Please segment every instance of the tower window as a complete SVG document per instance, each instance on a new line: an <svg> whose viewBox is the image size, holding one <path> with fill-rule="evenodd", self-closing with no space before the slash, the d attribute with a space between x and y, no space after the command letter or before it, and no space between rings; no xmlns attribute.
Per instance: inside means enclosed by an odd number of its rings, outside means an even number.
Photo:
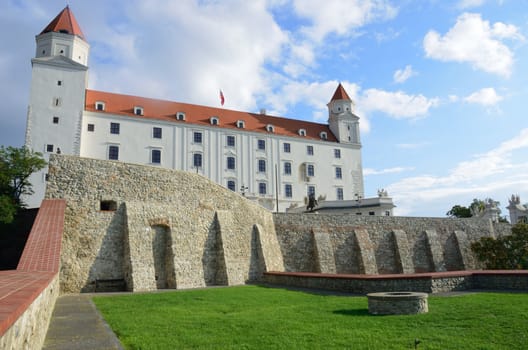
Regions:
<svg viewBox="0 0 528 350"><path fill-rule="evenodd" d="M59 117L55 116L53 118L53 124L59 124Z"/></svg>
<svg viewBox="0 0 528 350"><path fill-rule="evenodd" d="M58 86L62 86L62 81L60 80L58 80L57 83Z"/></svg>
<svg viewBox="0 0 528 350"><path fill-rule="evenodd" d="M108 159L111 160L119 160L119 146L111 145L108 149Z"/></svg>
<svg viewBox="0 0 528 350"><path fill-rule="evenodd" d="M120 134L120 124L118 123L111 123L110 126L110 133L113 134Z"/></svg>
<svg viewBox="0 0 528 350"><path fill-rule="evenodd" d="M54 148L55 147L51 144L47 144L46 147L46 152L51 152L49 153L53 152Z"/></svg>

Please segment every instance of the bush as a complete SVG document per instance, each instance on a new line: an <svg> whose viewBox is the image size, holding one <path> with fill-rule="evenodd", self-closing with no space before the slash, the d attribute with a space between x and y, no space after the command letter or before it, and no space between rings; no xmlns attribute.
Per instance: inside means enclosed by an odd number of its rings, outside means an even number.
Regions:
<svg viewBox="0 0 528 350"><path fill-rule="evenodd" d="M489 237L484 237L479 240L471 244L471 248L479 261L484 262L487 269L528 269L528 224L522 223L518 223L512 227L512 234L500 237L496 239Z"/></svg>

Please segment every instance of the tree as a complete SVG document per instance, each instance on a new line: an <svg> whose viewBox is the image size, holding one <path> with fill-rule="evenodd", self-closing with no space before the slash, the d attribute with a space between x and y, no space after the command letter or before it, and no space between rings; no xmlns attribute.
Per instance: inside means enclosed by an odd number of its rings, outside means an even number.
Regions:
<svg viewBox="0 0 528 350"><path fill-rule="evenodd" d="M471 244L471 248L478 260L484 262L487 269L528 269L528 224L522 223L518 223L512 227L512 234L499 237L497 239L489 237L484 237L477 241Z"/></svg>
<svg viewBox="0 0 528 350"><path fill-rule="evenodd" d="M38 152L34 152L25 147L17 148L9 146L8 147L0 146L0 221L8 223L12 221L17 210L25 206L22 199L22 195L29 195L33 193L32 186L29 180L29 176L33 173L42 169L46 166L46 162L42 158L42 154Z"/></svg>
<svg viewBox="0 0 528 350"><path fill-rule="evenodd" d="M458 205L454 205L446 214L447 216L459 218L468 218L472 216L471 210L469 208L462 206Z"/></svg>

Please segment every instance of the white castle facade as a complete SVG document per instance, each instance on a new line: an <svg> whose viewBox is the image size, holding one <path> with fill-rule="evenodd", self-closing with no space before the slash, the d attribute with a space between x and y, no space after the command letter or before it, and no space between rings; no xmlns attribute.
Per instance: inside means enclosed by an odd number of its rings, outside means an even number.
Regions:
<svg viewBox="0 0 528 350"><path fill-rule="evenodd" d="M36 38L36 54L32 61L32 79L26 131L26 147L43 153L46 159L54 153L156 166L200 173L217 183L256 201L271 210L284 211L305 206L309 194L314 193L319 199L319 205L330 210L354 211L358 215L392 215L393 203L384 190L374 198L365 198L362 168L359 117L354 114L352 101L340 83L328 105L329 116L328 124L322 124L271 116L261 113L253 113L97 91L87 89L89 45L70 9L66 7ZM38 207L45 193L47 168L30 178L36 193L26 200L29 207Z"/></svg>

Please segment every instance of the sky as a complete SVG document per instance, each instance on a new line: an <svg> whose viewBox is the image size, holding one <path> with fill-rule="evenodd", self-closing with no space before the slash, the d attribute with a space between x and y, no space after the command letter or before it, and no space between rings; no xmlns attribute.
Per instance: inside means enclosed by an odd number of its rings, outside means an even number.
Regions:
<svg viewBox="0 0 528 350"><path fill-rule="evenodd" d="M61 0L1 0L0 8L0 146L23 146L31 75L31 59L35 54L35 37L68 3L91 47L89 62L89 88L99 90L220 107L219 90L226 96L224 108L255 112L263 108L271 115L327 123L328 114L326 106L340 81L355 103L355 113L360 117L362 150L366 197L377 196L377 189L386 189L396 205L394 215L443 217L455 205L469 206L473 199L491 198L500 202L503 216L508 214L506 207L512 194L520 195L522 203L528 202L528 44L528 0L185 0Z"/></svg>

